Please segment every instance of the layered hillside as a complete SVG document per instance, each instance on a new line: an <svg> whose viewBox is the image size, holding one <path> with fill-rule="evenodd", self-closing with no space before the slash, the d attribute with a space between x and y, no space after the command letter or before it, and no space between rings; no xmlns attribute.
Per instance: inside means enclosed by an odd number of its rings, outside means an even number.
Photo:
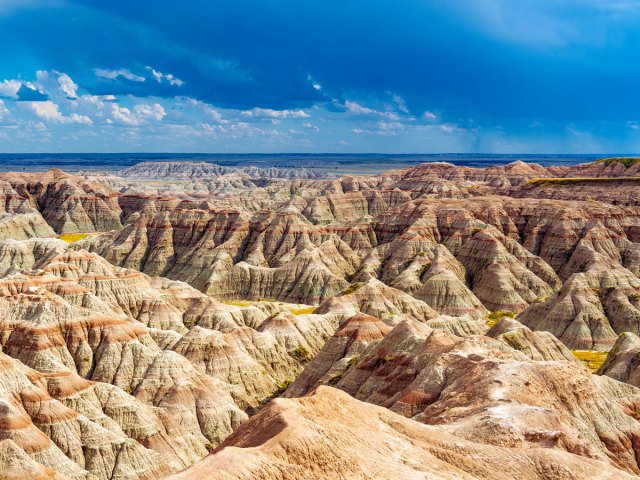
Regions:
<svg viewBox="0 0 640 480"><path fill-rule="evenodd" d="M0 246L4 278L0 283L0 361L3 369L0 399L5 406L0 413L0 434L21 455L26 455L42 466L72 478L152 478L184 468L203 456L248 417L244 410L252 409L291 382L335 328L333 320L311 315L295 315L283 305L237 307L224 305L183 283L149 277L139 272L114 267L99 256L83 251L71 251L63 241L34 239L22 241L5 241ZM0 464L9 469L9 457Z"/></svg>
<svg viewBox="0 0 640 480"><path fill-rule="evenodd" d="M585 472L612 479L640 473L640 397L636 368L640 329L640 222L634 161L615 159L574 167L545 167L520 162L478 170L438 162L380 174L331 178L304 172L232 171L210 164L145 164L112 174L70 175L56 169L42 174L0 174L3 199L0 215L0 471L9 478L153 479L176 473L179 478L370 478L411 478L423 471L436 478L584 478ZM577 358L603 357L612 350L595 377Z"/></svg>
<svg viewBox="0 0 640 480"><path fill-rule="evenodd" d="M636 477L620 471L603 462L547 448L519 449L488 445L463 439L435 426L426 426L376 406L360 402L336 389L320 387L309 396L298 399L278 399L242 426L213 454L182 473L167 478L171 480L246 480L250 479L287 480L330 478L373 478L385 480L408 480L423 478L442 480L507 479L539 480L564 479L568 480L590 478L627 479Z"/></svg>

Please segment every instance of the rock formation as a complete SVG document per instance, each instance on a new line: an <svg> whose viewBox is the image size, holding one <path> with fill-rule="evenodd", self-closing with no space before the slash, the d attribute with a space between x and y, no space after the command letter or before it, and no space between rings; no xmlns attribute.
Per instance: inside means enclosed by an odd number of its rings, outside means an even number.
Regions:
<svg viewBox="0 0 640 480"><path fill-rule="evenodd" d="M637 440L640 436L640 424L628 407L640 403L640 390L609 380L596 381L586 368L571 357L570 353L549 334L538 334L504 320L488 333L496 339L483 336L456 337L449 333L407 320L392 327L376 318L356 315L345 322L283 396L298 397L309 393L319 385L330 385L342 390L357 399L382 406L416 421L439 427L457 436L502 447L555 449L599 460L633 473L639 473Z"/></svg>
<svg viewBox="0 0 640 480"><path fill-rule="evenodd" d="M211 455L182 473L170 476L168 480L246 480L250 479L281 480L332 478L373 478L385 480L408 480L426 478L442 480L465 479L533 479L537 480L599 478L622 479L634 477L612 467L607 463L548 448L517 449L474 442L457 437L436 426L425 426L379 407L360 402L340 391L327 387L320 387L308 397L276 400L242 426Z"/></svg>
<svg viewBox="0 0 640 480"><path fill-rule="evenodd" d="M608 159L578 167L546 167L520 162L480 169L435 162L380 174L332 178L319 170L235 169L203 163L151 163L114 173L70 175L61 171L0 174L0 435L0 478L152 479L174 474L179 478L415 478L418 471L436 478L623 478L640 474L640 374L636 373L640 348L640 204L636 188L638 161L627 159ZM595 377L570 351L579 356L610 354Z"/></svg>
<svg viewBox="0 0 640 480"><path fill-rule="evenodd" d="M598 373L635 386L640 388L640 337L633 333L625 332L619 336L613 347L610 351L605 361L598 371Z"/></svg>

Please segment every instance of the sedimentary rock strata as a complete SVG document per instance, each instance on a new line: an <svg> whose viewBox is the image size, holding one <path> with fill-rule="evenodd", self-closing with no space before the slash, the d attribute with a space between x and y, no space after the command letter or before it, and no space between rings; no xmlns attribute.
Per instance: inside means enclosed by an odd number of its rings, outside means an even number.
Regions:
<svg viewBox="0 0 640 480"><path fill-rule="evenodd" d="M463 338L408 320L393 326L372 317L355 316L345 322L288 390L284 397L298 397L310 393L319 385L330 385L342 390L357 399L382 406L413 420L439 427L466 440L513 448L536 448L555 449L599 460L633 473L639 473L637 442L640 437L640 425L627 406L639 404L640 390L608 384L614 380L598 380L549 334L540 335L520 326L499 324L488 334L496 337L474 336ZM626 404L621 403L615 389L623 389Z"/></svg>
<svg viewBox="0 0 640 480"><path fill-rule="evenodd" d="M610 466L605 462L547 448L518 449L484 444L463 439L435 426L425 426L377 406L360 402L340 391L327 387L320 387L309 396L298 399L278 399L241 427L211 455L184 472L167 477L172 480L209 479L213 480L252 479L284 480L330 478L367 478L402 480L419 478L448 479L533 479L537 480L599 478L622 479L635 477Z"/></svg>
<svg viewBox="0 0 640 480"><path fill-rule="evenodd" d="M419 471L437 478L584 478L585 473L619 479L640 473L640 377L636 371L640 330L640 209L636 190L637 162L615 159L574 167L544 167L521 162L481 169L434 163L372 175L331 178L316 171L235 170L208 164L145 164L112 174L71 175L56 169L45 173L0 175L0 381L0 471L8 478L153 479L186 470L175 478L369 478L414 478ZM572 353L610 355L595 377Z"/></svg>

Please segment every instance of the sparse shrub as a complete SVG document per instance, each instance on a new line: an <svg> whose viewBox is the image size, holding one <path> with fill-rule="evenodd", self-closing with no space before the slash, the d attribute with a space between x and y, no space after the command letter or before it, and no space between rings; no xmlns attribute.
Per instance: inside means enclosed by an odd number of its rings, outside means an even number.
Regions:
<svg viewBox="0 0 640 480"><path fill-rule="evenodd" d="M359 290L362 286L362 283L358 282L355 282L352 284L340 293L341 296L349 295L354 293Z"/></svg>
<svg viewBox="0 0 640 480"><path fill-rule="evenodd" d="M333 376L328 380L327 384L333 386L337 385L342 378L344 374L344 371Z"/></svg>
<svg viewBox="0 0 640 480"><path fill-rule="evenodd" d="M360 355L356 355L352 357L351 357L348 362L348 366L351 366L355 364L359 361L360 357Z"/></svg>
<svg viewBox="0 0 640 480"><path fill-rule="evenodd" d="M300 345L297 348L287 353L290 355L290 356L301 363L305 363L310 362L312 358L310 354L304 346Z"/></svg>
<svg viewBox="0 0 640 480"><path fill-rule="evenodd" d="M486 323L490 328L496 325L500 319L504 317L508 317L513 318L516 316L516 312L502 311L494 311L487 315L485 319Z"/></svg>
<svg viewBox="0 0 640 480"><path fill-rule="evenodd" d="M640 181L640 177L571 177L561 178L552 177L548 178L535 178L528 181L527 185L535 186L548 185L554 186L555 185L569 185L573 184L596 183L625 182L624 183L637 183Z"/></svg>
<svg viewBox="0 0 640 480"><path fill-rule="evenodd" d="M640 164L640 158L634 157L613 157L609 158L600 159L594 163L603 163L607 166L618 163L624 165L625 168L628 168L634 165Z"/></svg>

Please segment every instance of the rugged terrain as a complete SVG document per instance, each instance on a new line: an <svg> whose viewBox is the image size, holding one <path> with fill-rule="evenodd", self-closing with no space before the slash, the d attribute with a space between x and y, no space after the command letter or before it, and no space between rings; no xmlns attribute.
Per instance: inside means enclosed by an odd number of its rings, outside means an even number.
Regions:
<svg viewBox="0 0 640 480"><path fill-rule="evenodd" d="M640 163L626 159L611 159L572 167L546 167L521 162L481 169L434 163L372 175L329 178L315 170L235 169L208 164L145 163L113 174L70 174L57 170L36 174L0 173L0 369L0 478L150 479L164 477L196 464L174 478L439 478L629 478L640 473L640 220ZM608 357L595 376L577 358L603 358Z"/></svg>

